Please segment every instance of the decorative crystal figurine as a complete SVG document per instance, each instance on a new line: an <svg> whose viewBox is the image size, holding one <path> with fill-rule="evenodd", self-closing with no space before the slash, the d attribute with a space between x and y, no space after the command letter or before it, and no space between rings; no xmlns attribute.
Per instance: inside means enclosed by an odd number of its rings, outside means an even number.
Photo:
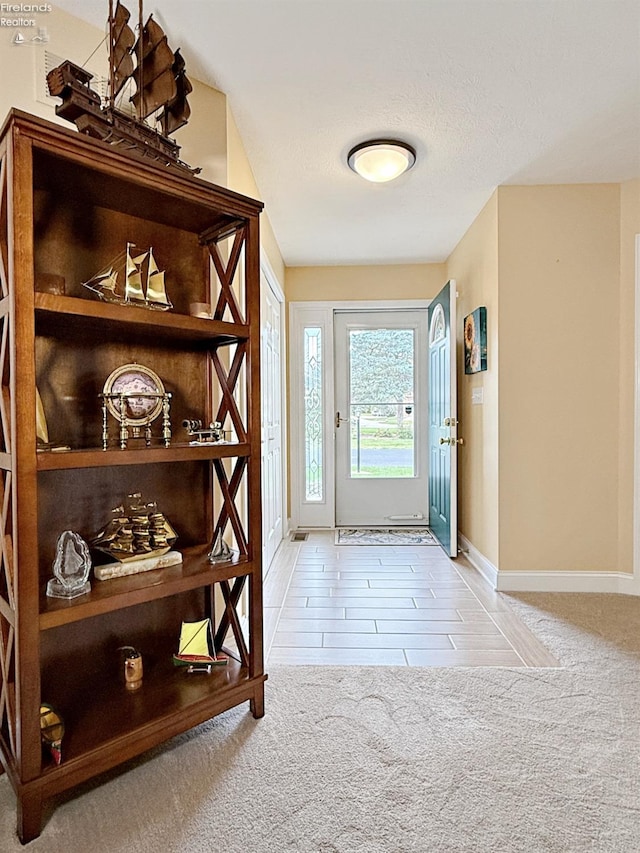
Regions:
<svg viewBox="0 0 640 853"><path fill-rule="evenodd" d="M53 571L54 577L48 581L46 591L47 596L70 599L80 596L90 591L91 585L88 578L92 565L88 545L77 533L68 530L60 534L57 542L55 559L53 563Z"/></svg>
<svg viewBox="0 0 640 853"><path fill-rule="evenodd" d="M208 559L210 563L227 562L233 558L233 552L222 537L222 531L218 531L217 535L211 548L208 555Z"/></svg>

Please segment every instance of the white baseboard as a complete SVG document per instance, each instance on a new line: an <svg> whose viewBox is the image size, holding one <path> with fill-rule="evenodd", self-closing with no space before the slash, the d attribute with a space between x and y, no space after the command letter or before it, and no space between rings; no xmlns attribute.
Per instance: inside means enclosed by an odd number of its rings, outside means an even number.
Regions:
<svg viewBox="0 0 640 853"><path fill-rule="evenodd" d="M640 595L640 582L631 574L619 572L569 571L539 571L535 572L499 570L459 532L460 550L491 585L496 590L506 592L570 592L615 593L631 595Z"/></svg>
<svg viewBox="0 0 640 853"><path fill-rule="evenodd" d="M640 595L640 590L636 581L632 575L618 572L552 571L528 572L499 571L497 590L506 592L510 591L557 592L616 593L631 595Z"/></svg>
<svg viewBox="0 0 640 853"><path fill-rule="evenodd" d="M498 579L499 573L497 568L462 534L458 531L458 537L459 549L494 589L498 589Z"/></svg>

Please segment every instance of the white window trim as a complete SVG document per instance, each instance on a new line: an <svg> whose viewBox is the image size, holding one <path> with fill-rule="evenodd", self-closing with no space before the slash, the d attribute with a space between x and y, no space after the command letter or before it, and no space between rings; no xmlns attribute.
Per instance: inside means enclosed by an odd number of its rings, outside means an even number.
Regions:
<svg viewBox="0 0 640 853"><path fill-rule="evenodd" d="M346 311L383 311L425 309L431 303L430 299L420 300L335 301L293 302L289 303L289 370L290 382L289 391L290 455L291 529L304 528L335 528L335 504L334 357L333 317L335 313ZM323 362L323 458L324 464L323 501L311 502L304 501L304 404L303 329L310 326L322 328Z"/></svg>

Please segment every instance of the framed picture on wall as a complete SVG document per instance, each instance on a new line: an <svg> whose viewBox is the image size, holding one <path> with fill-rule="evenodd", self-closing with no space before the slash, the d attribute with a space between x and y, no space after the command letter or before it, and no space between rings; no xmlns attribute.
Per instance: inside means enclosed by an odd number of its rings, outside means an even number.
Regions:
<svg viewBox="0 0 640 853"><path fill-rule="evenodd" d="M479 307L464 318L464 352L465 374L473 374L487 369L487 340L486 307Z"/></svg>

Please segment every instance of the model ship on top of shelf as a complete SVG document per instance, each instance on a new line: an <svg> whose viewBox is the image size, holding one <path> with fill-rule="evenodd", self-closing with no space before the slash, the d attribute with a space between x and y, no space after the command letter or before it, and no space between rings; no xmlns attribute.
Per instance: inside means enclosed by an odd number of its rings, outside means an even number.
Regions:
<svg viewBox="0 0 640 853"><path fill-rule="evenodd" d="M173 307L166 293L164 270L159 270L151 247L142 253L134 254L135 245L127 242L125 252L120 255L106 268L82 284L96 293L103 301L158 310L167 310ZM119 280L119 276L125 278L122 285Z"/></svg>
<svg viewBox="0 0 640 853"><path fill-rule="evenodd" d="M79 131L133 153L158 161L166 166L176 166L195 174L201 170L192 168L178 158L180 148L168 135L186 124L191 113L187 98L193 88L185 72L185 63L178 49L173 53L168 44L166 35L151 15L143 26L143 2L139 0L138 39L129 26L130 12L118 1L109 0L108 38L109 46L109 88L108 103L103 105L99 94L90 88L91 73L67 60L48 73L47 82L50 95L62 97L62 103L56 107L56 114L75 123ZM129 115L120 104L116 106L118 95L122 101L124 88L130 83L135 84L136 91L128 98L134 109L134 115ZM153 115L160 124L161 133L154 129L144 120Z"/></svg>
<svg viewBox="0 0 640 853"><path fill-rule="evenodd" d="M177 538L177 534L163 513L159 511L156 502L145 503L139 492L128 496L127 503L119 506L112 510L112 518L105 527L91 542L91 546L107 554L119 562L127 562L161 556L167 553Z"/></svg>

